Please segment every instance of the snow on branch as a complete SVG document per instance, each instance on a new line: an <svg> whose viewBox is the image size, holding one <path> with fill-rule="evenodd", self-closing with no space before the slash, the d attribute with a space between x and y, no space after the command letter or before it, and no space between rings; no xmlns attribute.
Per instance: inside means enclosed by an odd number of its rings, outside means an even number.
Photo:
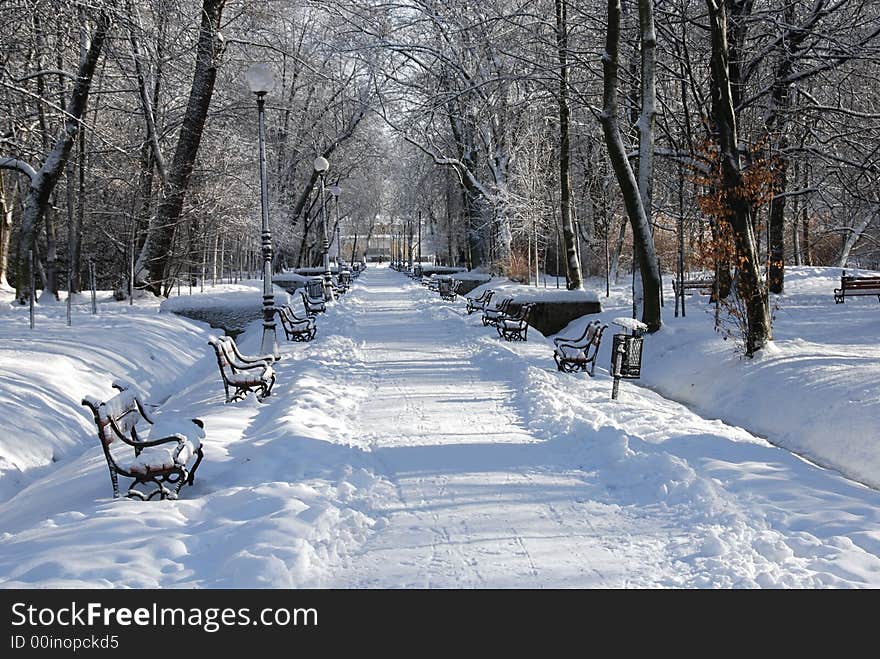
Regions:
<svg viewBox="0 0 880 659"><path fill-rule="evenodd" d="M33 184L37 176L37 173L32 166L25 162L11 157L0 157L0 169L10 169L19 171L27 176Z"/></svg>

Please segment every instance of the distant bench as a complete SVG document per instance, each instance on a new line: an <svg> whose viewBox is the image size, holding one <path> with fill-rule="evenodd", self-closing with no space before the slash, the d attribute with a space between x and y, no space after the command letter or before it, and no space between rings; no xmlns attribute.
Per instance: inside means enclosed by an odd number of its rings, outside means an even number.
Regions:
<svg viewBox="0 0 880 659"><path fill-rule="evenodd" d="M672 279L672 284L675 295L678 296L680 287L683 291L694 290L711 294L715 285L715 281L714 278L695 278L697 279L685 280L682 282L676 279Z"/></svg>
<svg viewBox="0 0 880 659"><path fill-rule="evenodd" d="M560 337L554 339L555 348L553 356L559 371L568 372L586 371L590 376L594 375L596 360L604 331L608 326L602 324L598 320L588 323L582 335L575 339Z"/></svg>
<svg viewBox="0 0 880 659"><path fill-rule="evenodd" d="M835 303L844 303L846 296L877 296L880 302L880 276L862 276L846 275L845 269L841 276L841 284L840 288L834 290L834 297Z"/></svg>
<svg viewBox="0 0 880 659"><path fill-rule="evenodd" d="M233 338L226 336L216 338L210 338L209 343L214 349L225 391L227 403L243 399L251 392L255 392L257 399L261 400L269 396L276 379L272 366L274 359L273 355L250 356L242 355Z"/></svg>

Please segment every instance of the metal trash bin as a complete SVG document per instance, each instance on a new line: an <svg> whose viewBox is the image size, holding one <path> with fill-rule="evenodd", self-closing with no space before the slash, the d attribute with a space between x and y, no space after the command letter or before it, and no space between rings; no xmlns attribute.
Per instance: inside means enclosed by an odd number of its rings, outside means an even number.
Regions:
<svg viewBox="0 0 880 659"><path fill-rule="evenodd" d="M648 330L647 325L637 320L630 318L618 318L611 321L616 325L630 330L631 334L618 333L613 336L612 351L611 350L612 362L610 371L614 381L612 391L612 399L618 399L619 383L621 379L639 379L641 373L644 333Z"/></svg>

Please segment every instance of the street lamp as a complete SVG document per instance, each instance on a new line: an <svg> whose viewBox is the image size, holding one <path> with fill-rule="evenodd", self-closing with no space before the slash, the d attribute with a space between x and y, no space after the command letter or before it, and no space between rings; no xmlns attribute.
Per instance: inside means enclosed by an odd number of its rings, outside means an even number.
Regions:
<svg viewBox="0 0 880 659"><path fill-rule="evenodd" d="M329 262L329 246L327 230L327 223L325 203L325 177L330 165L327 159L320 155L314 162L314 170L319 174L320 181L323 242L323 266L324 270L323 277L324 296L325 300L333 300L332 277Z"/></svg>
<svg viewBox="0 0 880 659"><path fill-rule="evenodd" d="M338 201L341 190L340 186L337 183L331 186L329 190L334 199L335 215L336 220L335 229L335 237L337 249L336 252L336 263L339 272L341 272L340 260L339 227L339 218Z"/></svg>
<svg viewBox="0 0 880 659"><path fill-rule="evenodd" d="M275 81L271 70L267 64L258 63L251 66L246 73L246 80L249 88L256 95L259 127L259 163L261 190L261 205L262 223L261 238L263 265L263 330L261 346L261 354L271 354L277 358L280 357L276 335L274 297L272 278L272 241L269 223L265 144L265 128L264 115L265 97L274 87Z"/></svg>

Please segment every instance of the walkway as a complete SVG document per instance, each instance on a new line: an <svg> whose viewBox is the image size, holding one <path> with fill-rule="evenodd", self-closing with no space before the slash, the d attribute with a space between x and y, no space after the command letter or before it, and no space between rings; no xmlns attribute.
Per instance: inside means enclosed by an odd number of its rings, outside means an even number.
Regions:
<svg viewBox="0 0 880 659"><path fill-rule="evenodd" d="M717 487L719 473L699 474L683 459L626 435L658 433L651 425L680 421L679 438L703 434L704 455L693 461L696 467L719 450L731 460L784 459L787 473L797 460L747 436L755 445L729 449L747 433L696 418L681 407L646 392L639 404L665 411L669 418L638 418L640 411L607 402L609 380L556 379L546 344L539 341L515 346L516 354L497 352L508 348L474 316L465 317L460 305L448 305L393 270L372 268L366 277L350 337L361 345L362 363L353 368L352 377L368 384L369 398L362 403L356 423L355 443L372 451L378 473L394 485L386 498L373 501L370 515L379 520L370 539L337 570L327 585L345 587L619 587L734 585L820 585L829 581L813 574L812 557L801 561L785 533L770 528L763 513L752 518L735 497ZM541 385L557 388L575 382L596 403L581 416L561 404L557 412L538 409L563 396ZM584 422L597 408L620 417L608 420ZM769 464L752 469L757 475L780 467ZM529 362L543 364L543 370L527 375ZM706 423L717 431L714 437L705 434ZM630 387L628 397L642 396ZM555 434L569 428L568 438Z"/></svg>

